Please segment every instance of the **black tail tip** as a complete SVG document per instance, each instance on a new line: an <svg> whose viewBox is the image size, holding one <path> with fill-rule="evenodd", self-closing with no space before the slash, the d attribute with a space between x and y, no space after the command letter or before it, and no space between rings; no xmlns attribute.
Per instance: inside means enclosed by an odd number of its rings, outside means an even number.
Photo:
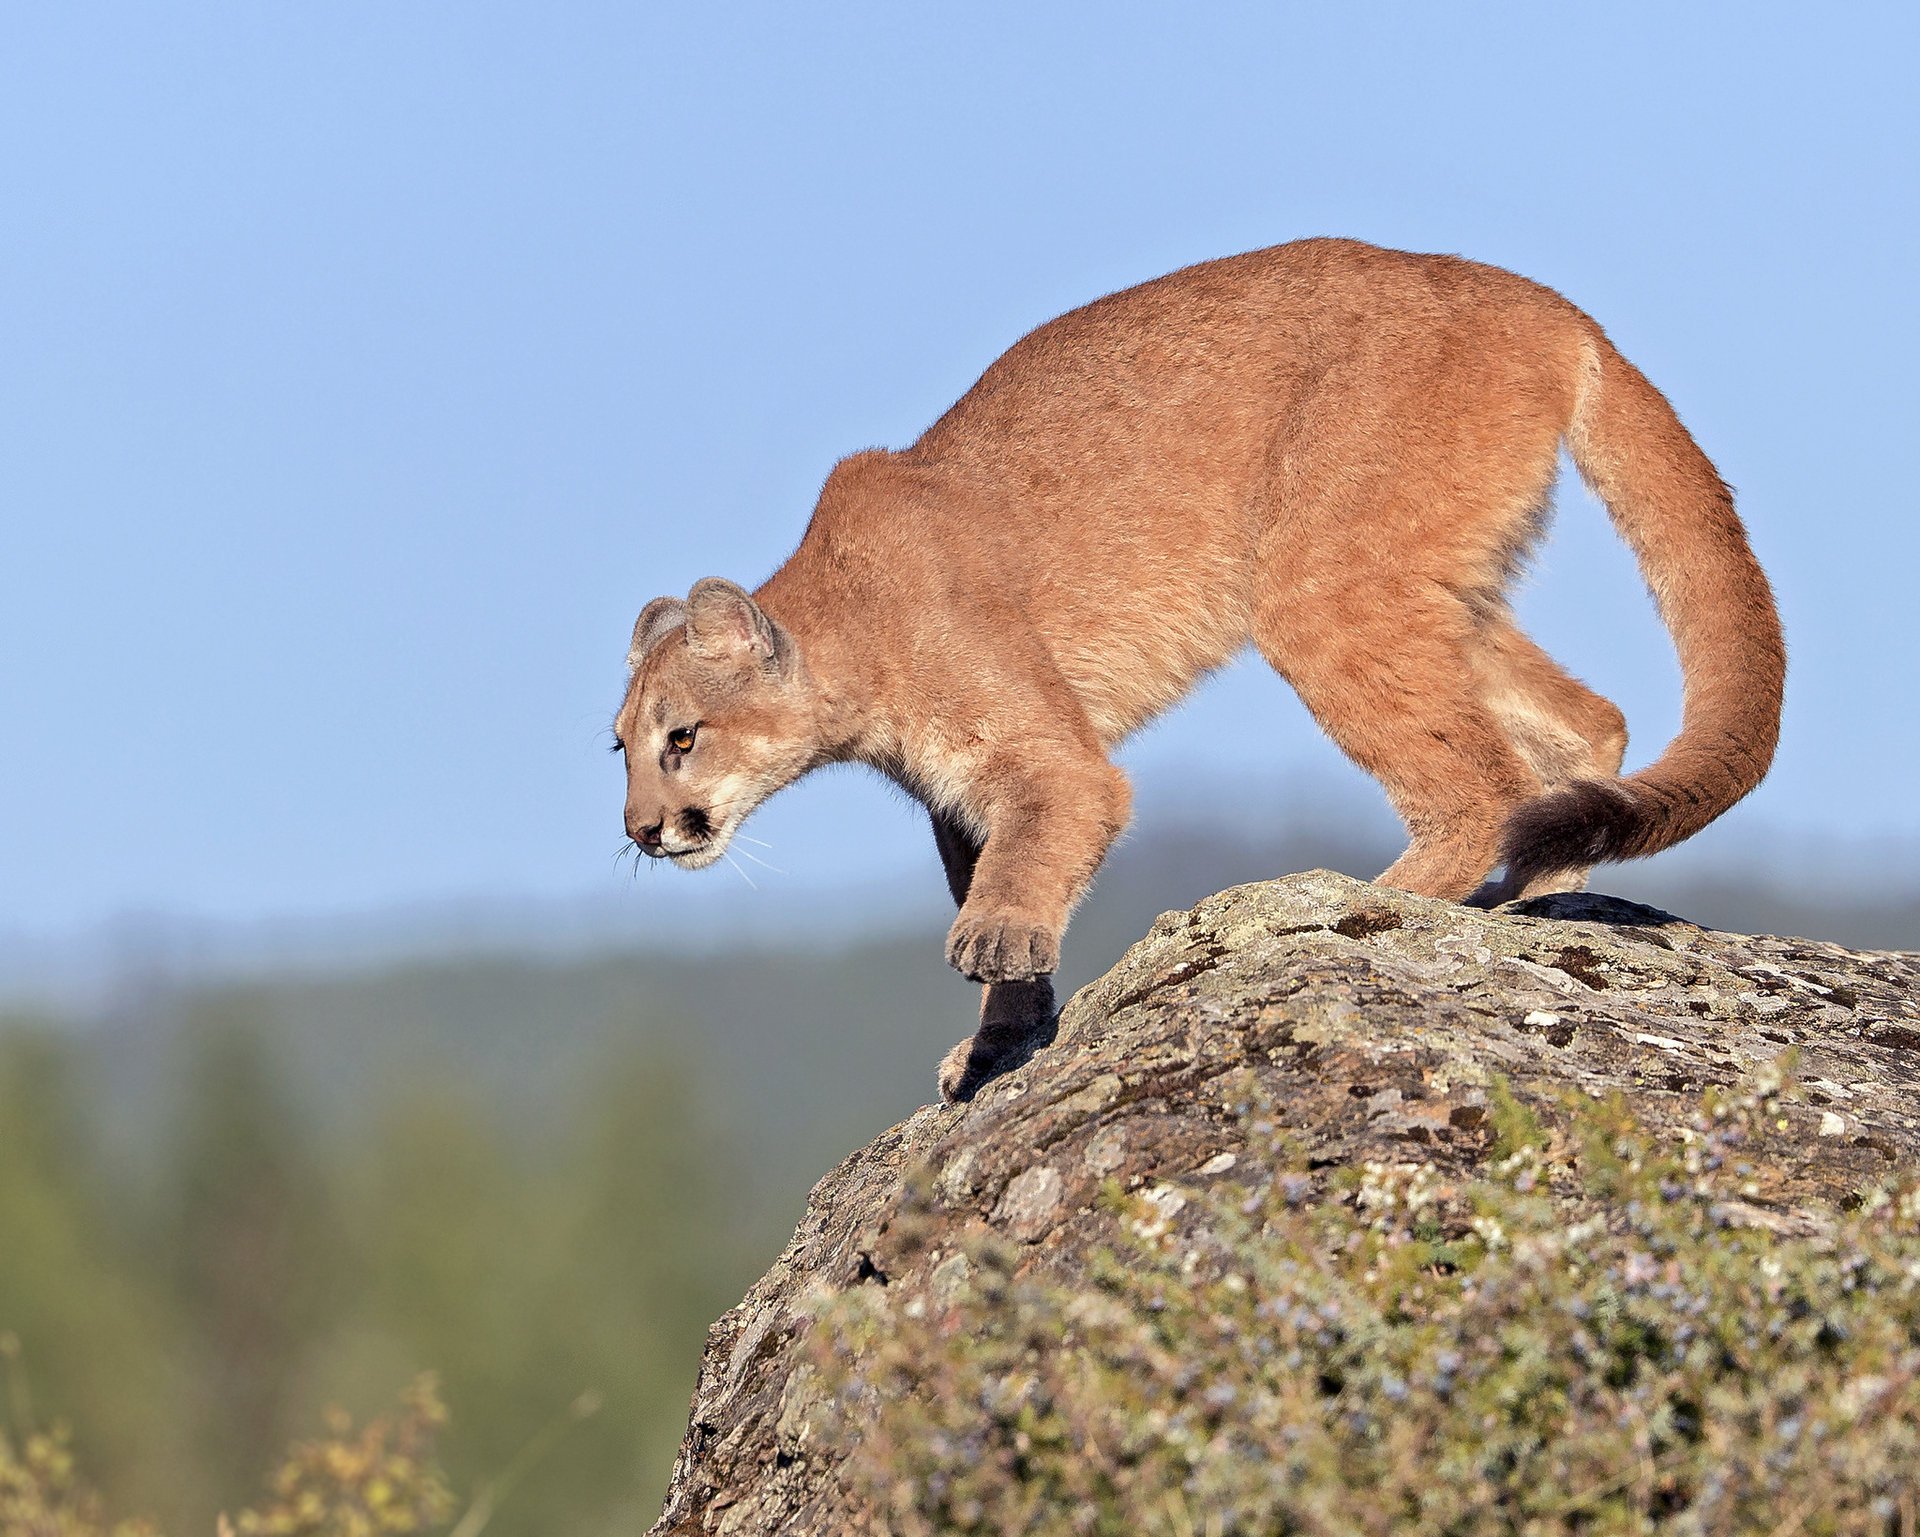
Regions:
<svg viewBox="0 0 1920 1537"><path fill-rule="evenodd" d="M1579 781L1523 804L1509 818L1504 831L1502 854L1509 884L1551 871L1585 869L1597 864L1636 856L1645 831L1645 817L1633 794L1617 782Z"/></svg>

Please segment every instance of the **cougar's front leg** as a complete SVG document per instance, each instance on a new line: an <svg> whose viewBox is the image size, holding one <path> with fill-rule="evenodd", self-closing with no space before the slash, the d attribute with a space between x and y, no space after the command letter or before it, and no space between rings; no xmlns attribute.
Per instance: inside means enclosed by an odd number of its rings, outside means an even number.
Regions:
<svg viewBox="0 0 1920 1537"><path fill-rule="evenodd" d="M1034 753L1015 764L992 765L975 790L984 836L957 920L950 931L947 954L950 963L968 977L987 983L1033 981L1057 969L1061 937L1069 914L1126 821L1129 796L1123 775L1103 758Z"/></svg>
<svg viewBox="0 0 1920 1537"><path fill-rule="evenodd" d="M991 982L984 985L977 1031L957 1044L945 1055L937 1075L941 1097L952 1103L970 1099L986 1081L1020 1064L1052 1040L1055 1026L1055 996L1048 976L1024 981ZM980 842L955 820L936 810L931 815L935 839L956 906L965 904L980 851Z"/></svg>

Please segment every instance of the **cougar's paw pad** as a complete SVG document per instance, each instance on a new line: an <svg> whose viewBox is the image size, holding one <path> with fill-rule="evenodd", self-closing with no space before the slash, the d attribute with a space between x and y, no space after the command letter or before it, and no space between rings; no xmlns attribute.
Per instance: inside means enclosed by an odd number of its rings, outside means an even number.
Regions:
<svg viewBox="0 0 1920 1537"><path fill-rule="evenodd" d="M952 966L970 979L982 982L1026 981L1050 974L1058 967L1059 937L1046 927L996 917L970 918L964 915L954 924L948 939L947 958Z"/></svg>

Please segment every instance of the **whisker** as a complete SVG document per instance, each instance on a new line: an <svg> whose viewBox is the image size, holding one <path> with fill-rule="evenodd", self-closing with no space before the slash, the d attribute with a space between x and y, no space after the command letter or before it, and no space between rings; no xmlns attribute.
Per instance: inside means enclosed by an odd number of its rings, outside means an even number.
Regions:
<svg viewBox="0 0 1920 1537"><path fill-rule="evenodd" d="M755 855L750 850L742 849L738 851L742 857L778 875L786 876L788 872Z"/></svg>
<svg viewBox="0 0 1920 1537"><path fill-rule="evenodd" d="M773 847L769 842L742 833L736 832L733 837L738 841L752 843L762 848L769 849Z"/></svg>
<svg viewBox="0 0 1920 1537"><path fill-rule="evenodd" d="M723 856L749 886L752 890L758 890L757 885L738 862L734 860L732 854L723 850Z"/></svg>

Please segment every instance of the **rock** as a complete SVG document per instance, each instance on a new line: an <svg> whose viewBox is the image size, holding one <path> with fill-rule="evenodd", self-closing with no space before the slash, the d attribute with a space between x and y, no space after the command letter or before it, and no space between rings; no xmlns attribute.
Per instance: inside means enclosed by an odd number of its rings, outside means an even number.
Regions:
<svg viewBox="0 0 1920 1537"><path fill-rule="evenodd" d="M1117 966L1066 1005L1057 1043L962 1105L925 1108L852 1156L819 1183L787 1251L708 1336L690 1421L656 1534L727 1532L835 1536L872 1527L839 1476L840 1450L817 1433L820 1385L804 1363L809 1311L822 1294L870 1284L953 1288L965 1275L962 1241L985 1228L1023 1245L1030 1264L1072 1274L1094 1247L1101 1182L1113 1179L1169 1208L1197 1183L1247 1179L1251 1163L1229 1086L1251 1074L1319 1168L1415 1159L1458 1172L1475 1168L1492 1144L1488 1092L1502 1078L1517 1099L1551 1121L1566 1090L1624 1095L1643 1126L1677 1132L1707 1086L1734 1083L1794 1052L1802 1099L1785 1107L1793 1130L1745 1189L1740 1219L1786 1232L1804 1225L1802 1204L1841 1200L1920 1152L1920 957L1707 931L1660 911L1597 895L1561 895L1479 912L1317 872L1225 891L1189 911L1165 914Z"/></svg>

